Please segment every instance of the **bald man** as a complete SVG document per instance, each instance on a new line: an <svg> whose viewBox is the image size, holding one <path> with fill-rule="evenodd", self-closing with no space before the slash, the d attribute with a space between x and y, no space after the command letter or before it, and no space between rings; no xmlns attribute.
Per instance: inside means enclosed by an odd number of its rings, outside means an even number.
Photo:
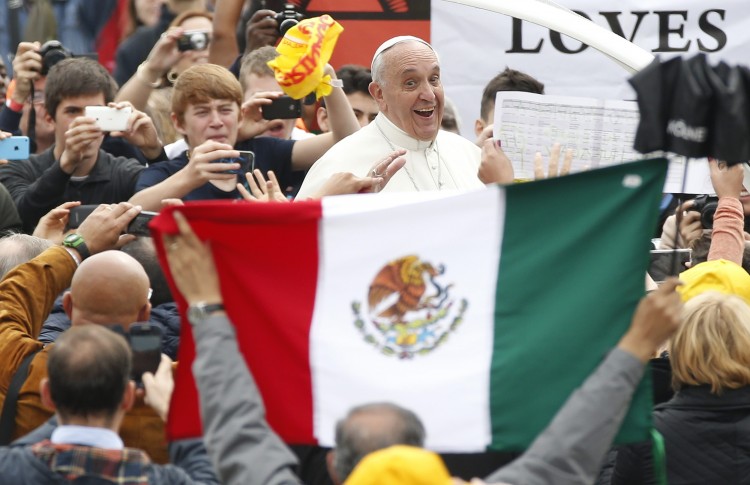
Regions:
<svg viewBox="0 0 750 485"><path fill-rule="evenodd" d="M121 236L129 223L141 209L126 202L114 205L100 205L78 228L78 237L73 244L84 242L76 247L58 246L51 247L34 259L11 270L0 283L0 294L4 295L0 303L0 405L4 405L11 381L26 358L31 360L16 403L15 428L10 438L15 439L37 428L53 415L53 411L43 405L39 394L41 380L47 376L46 365L48 352L52 344L46 347L36 338L57 296L67 288L72 288L64 295L64 306L71 319L73 326L91 324L119 324L126 328L136 321L148 319L150 308L148 300L148 277L140 264L133 258L118 251L111 251L132 240L134 236ZM143 449L155 461L165 464L168 460L162 421L154 411L140 401L126 416L120 434L126 446Z"/></svg>
<svg viewBox="0 0 750 485"><path fill-rule="evenodd" d="M438 56L428 43L416 37L402 36L387 40L374 54L371 68L373 80L369 87L370 94L377 102L380 112L373 122L336 144L311 167L298 194L298 198L309 198L336 172L351 172L356 176L377 175L368 173L374 161L382 159L390 153L399 150L406 150L406 165L390 179L382 191L428 191L477 189L484 186L478 175L482 153L477 146L458 135L441 130L445 100Z"/></svg>
<svg viewBox="0 0 750 485"><path fill-rule="evenodd" d="M144 268L131 256L120 251L109 250L93 256L82 263L73 276L70 291L66 292L63 298L63 306L73 325L88 324L109 324L118 323L127 329L134 322L148 321L151 307L148 300L149 280Z"/></svg>

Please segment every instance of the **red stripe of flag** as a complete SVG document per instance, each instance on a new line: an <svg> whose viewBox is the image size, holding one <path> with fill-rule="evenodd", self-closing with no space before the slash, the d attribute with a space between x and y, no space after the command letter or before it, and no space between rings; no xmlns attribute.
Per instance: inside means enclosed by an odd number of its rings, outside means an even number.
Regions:
<svg viewBox="0 0 750 485"><path fill-rule="evenodd" d="M319 202L299 202L291 204L206 201L164 210L151 224L159 256L182 315L186 315L186 303L176 289L166 266L160 234L177 231L171 212L176 209L183 213L200 239L209 242L215 260L227 313L235 327L240 348L256 380L266 405L268 423L286 442L296 444L314 444L312 388L308 342L314 307L318 267L318 228L322 210ZM201 436L201 428L196 387L190 370L195 356L193 336L188 320L183 316L178 368L167 427L169 440Z"/></svg>

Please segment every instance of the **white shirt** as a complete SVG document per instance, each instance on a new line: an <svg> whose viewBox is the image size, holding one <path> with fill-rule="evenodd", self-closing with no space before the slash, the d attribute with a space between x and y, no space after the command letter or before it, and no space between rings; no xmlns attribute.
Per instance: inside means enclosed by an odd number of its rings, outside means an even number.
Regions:
<svg viewBox="0 0 750 485"><path fill-rule="evenodd" d="M115 450L120 450L124 449L124 444L118 434L111 430L103 428L73 425L59 425L53 432L50 439L53 444L68 444Z"/></svg>
<svg viewBox="0 0 750 485"><path fill-rule="evenodd" d="M181 138L176 141L170 144L164 146L164 150L169 160L173 159L185 152L188 148L188 144L184 138Z"/></svg>
<svg viewBox="0 0 750 485"><path fill-rule="evenodd" d="M405 167L395 174L383 190L392 192L450 190L469 190L485 187L478 177L478 171L481 159L481 150L472 142L456 134L440 130L435 141L422 141L412 137L392 123L384 114L380 112L373 122L337 143L313 165L305 178L297 198L308 198L323 185L335 172L350 172L361 177L370 175L374 165L396 149L403 149L407 150Z"/></svg>

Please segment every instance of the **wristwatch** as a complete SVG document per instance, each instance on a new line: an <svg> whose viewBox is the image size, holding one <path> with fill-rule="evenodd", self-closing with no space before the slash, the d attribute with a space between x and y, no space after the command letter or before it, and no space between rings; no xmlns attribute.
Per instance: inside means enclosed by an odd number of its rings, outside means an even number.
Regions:
<svg viewBox="0 0 750 485"><path fill-rule="evenodd" d="M91 255L89 250L85 243L84 238L79 234L74 234L69 235L65 237L62 243L65 247L71 248L76 250L80 256L83 261Z"/></svg>
<svg viewBox="0 0 750 485"><path fill-rule="evenodd" d="M189 306L187 314L188 314L188 319L192 322L202 321L209 317L213 313L220 311L224 311L224 305L221 303L217 303L211 304L203 302L199 302Z"/></svg>

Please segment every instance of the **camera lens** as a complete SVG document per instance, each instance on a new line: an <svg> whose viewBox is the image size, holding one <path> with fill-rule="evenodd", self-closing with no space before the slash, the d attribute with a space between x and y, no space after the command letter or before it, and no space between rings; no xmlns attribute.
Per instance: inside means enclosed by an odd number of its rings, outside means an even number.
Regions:
<svg viewBox="0 0 750 485"><path fill-rule="evenodd" d="M207 46L207 34L203 33L196 33L191 36L191 44L195 50L204 50Z"/></svg>
<svg viewBox="0 0 750 485"><path fill-rule="evenodd" d="M289 29L293 27L299 23L297 20L293 19L285 19L279 26L279 31L282 37L283 36L284 36Z"/></svg>
<svg viewBox="0 0 750 485"><path fill-rule="evenodd" d="M718 202L711 201L705 204L701 211L701 223L703 228L708 229L713 229L713 223L714 215L716 211L718 206Z"/></svg>

